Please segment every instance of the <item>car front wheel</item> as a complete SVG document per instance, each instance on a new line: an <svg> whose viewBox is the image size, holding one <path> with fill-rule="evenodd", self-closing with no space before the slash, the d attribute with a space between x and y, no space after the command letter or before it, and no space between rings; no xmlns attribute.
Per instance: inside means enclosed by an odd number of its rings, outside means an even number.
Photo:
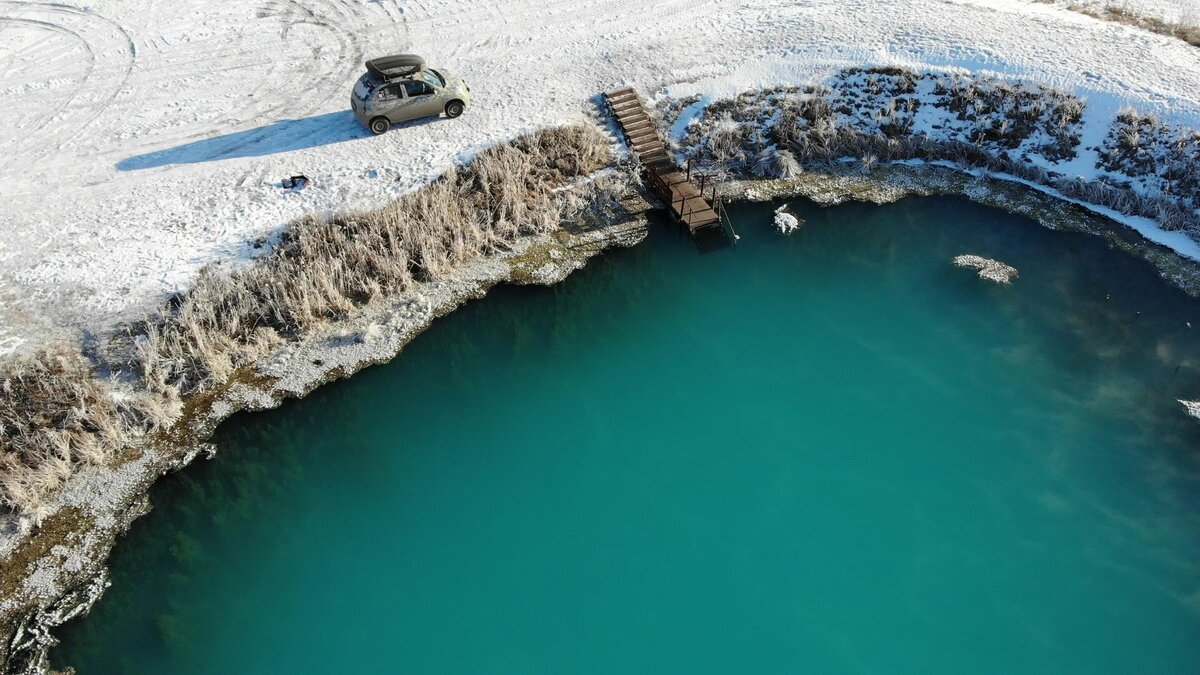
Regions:
<svg viewBox="0 0 1200 675"><path fill-rule="evenodd" d="M452 119L461 116L465 107L462 101L455 100L448 103L445 108L445 113L447 117Z"/></svg>
<svg viewBox="0 0 1200 675"><path fill-rule="evenodd" d="M369 127L372 133L376 135L380 135L386 133L390 127L390 121L385 117L380 116L375 118L370 121Z"/></svg>

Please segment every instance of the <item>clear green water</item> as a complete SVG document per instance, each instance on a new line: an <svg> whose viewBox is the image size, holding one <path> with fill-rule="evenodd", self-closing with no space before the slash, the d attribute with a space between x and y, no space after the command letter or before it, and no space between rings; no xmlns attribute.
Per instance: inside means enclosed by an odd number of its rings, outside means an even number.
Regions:
<svg viewBox="0 0 1200 675"><path fill-rule="evenodd" d="M930 198L884 207L800 208L810 223L790 239L771 231L769 206L740 207L741 247L706 255L662 228L637 249L609 253L555 289L504 288L440 321L398 358L270 413L238 416L219 430L219 456L163 481L152 493L156 511L136 524L113 558L113 585L89 617L67 626L55 660L86 675L105 673L481 673L1196 672L1200 652L1200 424L1183 416L1175 397L1200 397L1200 304L1167 287L1145 266L1086 236L1051 232L1023 219L956 200ZM947 262L966 251L997 257L1022 270L1013 288L996 287Z"/></svg>

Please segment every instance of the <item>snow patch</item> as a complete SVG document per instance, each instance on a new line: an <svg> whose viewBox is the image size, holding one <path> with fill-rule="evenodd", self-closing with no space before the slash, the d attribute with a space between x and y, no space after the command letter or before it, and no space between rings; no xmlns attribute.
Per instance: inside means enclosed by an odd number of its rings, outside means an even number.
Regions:
<svg viewBox="0 0 1200 675"><path fill-rule="evenodd" d="M800 226L800 220L791 214L786 212L780 212L775 214L774 223L777 230L784 235L788 235L798 230Z"/></svg>
<svg viewBox="0 0 1200 675"><path fill-rule="evenodd" d="M503 3L504 24L486 20L500 11L496 0L425 0L419 3L369 2L349 6L336 0L316 0L300 5L249 0L179 0L165 13L151 0L64 0L56 3L8 2L0 29L21 58L0 69L0 93L21 103L0 108L0 180L5 194L0 212L0 317L0 352L33 348L65 328L102 328L140 315L190 285L202 266L215 262L237 263L255 254L253 244L302 214L376 207L433 177L466 156L532 128L579 119L595 93L630 84L649 94L667 87L673 97L700 96L670 129L678 134L715 99L773 86L819 84L846 66L888 65L947 73L972 71L1022 79L1088 96L1080 164L1122 106L1132 105L1169 123L1200 128L1200 51L1178 39L1107 24L1060 7L1017 0L722 0L652 4L563 0L552 13L533 0ZM364 57L396 52L399 45L463 76L472 88L474 103L460 120L435 119L405 124L380 137L371 136L348 111L347 99ZM280 177L302 174L313 184L298 193L277 188ZM1167 19L1179 14L1176 0L1130 0L1160 8ZM61 63L85 61L91 55L90 67L63 70Z"/></svg>
<svg viewBox="0 0 1200 675"><path fill-rule="evenodd" d="M1200 401L1191 401L1179 399L1178 401L1189 415L1200 420Z"/></svg>

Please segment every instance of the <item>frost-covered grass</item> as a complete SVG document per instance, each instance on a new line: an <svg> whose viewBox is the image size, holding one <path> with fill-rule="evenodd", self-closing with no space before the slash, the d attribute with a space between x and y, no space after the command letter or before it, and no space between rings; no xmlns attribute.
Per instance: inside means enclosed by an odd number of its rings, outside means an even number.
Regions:
<svg viewBox="0 0 1200 675"><path fill-rule="evenodd" d="M470 163L379 209L321 217L306 217L291 224L273 251L228 274L207 268L191 288L150 317L131 326L96 349L90 359L71 346L53 346L0 367L0 503L34 525L42 518L45 500L81 466L106 462L128 441L171 423L180 417L182 398L228 381L237 369L254 363L284 341L297 339L323 323L347 317L372 300L414 289L415 284L443 278L471 259L507 250L520 238L557 229L568 214L606 187L595 180L582 187L574 185L613 161L609 138L589 124L538 131L479 153Z"/></svg>
<svg viewBox="0 0 1200 675"><path fill-rule="evenodd" d="M6 363L0 384L0 503L25 515L36 522L44 515L45 498L64 483L79 466L105 463L132 437L166 424L179 414L178 398L169 392L159 396L143 392L131 392L99 377L92 361L70 347L57 345Z"/></svg>
<svg viewBox="0 0 1200 675"><path fill-rule="evenodd" d="M791 172L791 160L830 161L846 157L884 161L922 156L939 144L955 153L1042 164L1074 158L1079 145L1084 101L1072 95L1037 85L1024 85L994 78L912 72L896 68L851 69L834 76L828 86L771 89L711 103L697 123L689 126L681 144L705 160L738 172L749 166L760 175L779 175L769 168L780 162ZM686 100L668 104L667 117L690 101Z"/></svg>
<svg viewBox="0 0 1200 675"><path fill-rule="evenodd" d="M1046 4L1055 4L1100 19L1133 26L1159 34L1178 38L1196 46L1200 46L1200 0L1175 0L1171 1L1157 0L1034 0Z"/></svg>
<svg viewBox="0 0 1200 675"><path fill-rule="evenodd" d="M1125 109L1118 116L1100 148L1100 166L1112 174L1126 176L1137 183L1140 194L1156 195L1180 204L1184 210L1167 210L1158 215L1159 225L1168 230L1180 229L1188 225L1187 211L1200 210L1200 132L1162 123L1153 116L1141 114L1132 109Z"/></svg>
<svg viewBox="0 0 1200 675"><path fill-rule="evenodd" d="M1200 181L1200 141L1195 131L1166 126L1129 112L1119 116L1101 148L1083 148L1085 101L1076 95L1041 86L984 76L912 72L897 68L851 68L831 78L826 85L768 89L710 103L675 142L675 150L708 170L733 176L792 177L801 166L853 162L867 173L882 162L917 160L949 162L960 167L1008 174L1061 191L1064 195L1126 214L1154 218L1165 230L1183 230L1196 239L1200 233L1200 216L1195 188ZM669 123L694 101L685 99L663 103L664 118ZM1079 162L1084 150L1097 152L1100 162L1081 177Z"/></svg>
<svg viewBox="0 0 1200 675"><path fill-rule="evenodd" d="M204 273L175 307L169 307L138 330L135 340L142 380L157 386L178 387L184 394L226 379L236 368L251 362L283 338L296 335L324 321L341 318L377 297L409 290L413 284L438 278L473 257L504 250L518 238L557 229L573 193L555 191L611 162L609 140L592 127L580 125L539 132L479 153L467 167L449 172L426 187L397 199L383 208L325 218L310 217L294 222L272 254L233 274Z"/></svg>

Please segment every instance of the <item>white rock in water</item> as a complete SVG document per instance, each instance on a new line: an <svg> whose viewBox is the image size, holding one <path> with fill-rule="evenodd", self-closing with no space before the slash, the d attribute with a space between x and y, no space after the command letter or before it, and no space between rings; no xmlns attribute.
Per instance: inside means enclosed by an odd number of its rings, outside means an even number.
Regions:
<svg viewBox="0 0 1200 675"><path fill-rule="evenodd" d="M1200 401L1190 401L1179 399L1177 400L1184 407L1188 414L1200 420Z"/></svg>
<svg viewBox="0 0 1200 675"><path fill-rule="evenodd" d="M777 229L783 234L788 235L800 228L800 221L794 216L788 213L780 212L775 215L774 223Z"/></svg>
<svg viewBox="0 0 1200 675"><path fill-rule="evenodd" d="M978 270L978 274L981 278L1003 284L1010 284L1012 279L1018 277L1018 270L1001 262L975 255L959 255L952 260L957 267L966 267Z"/></svg>

